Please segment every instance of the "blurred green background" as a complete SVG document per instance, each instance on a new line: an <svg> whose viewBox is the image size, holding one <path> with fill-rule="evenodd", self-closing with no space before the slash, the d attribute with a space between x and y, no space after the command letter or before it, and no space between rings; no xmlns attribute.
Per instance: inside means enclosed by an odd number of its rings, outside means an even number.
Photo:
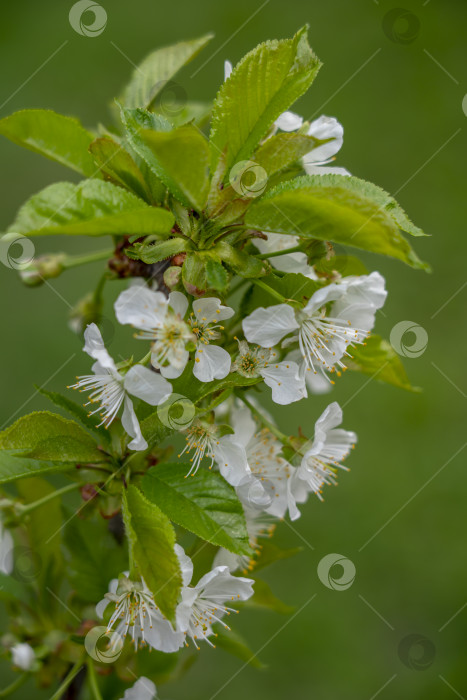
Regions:
<svg viewBox="0 0 467 700"><path fill-rule="evenodd" d="M350 461L352 472L342 474L338 488L326 490L324 503L312 499L298 523L279 526L278 541L285 546L303 545L303 553L266 571L274 592L298 610L289 618L270 613L243 611L237 624L268 668L258 672L222 652L204 647L197 663L180 682L160 688L161 699L235 700L240 696L274 700L286 697L361 700L390 698L436 700L467 696L465 668L467 604L465 551L467 474L465 469L466 319L465 155L467 118L461 106L466 92L467 6L464 0L402 0L407 13L394 24L389 14L396 0L254 1L174 0L170 2L103 0L109 19L103 34L90 39L74 33L67 20L71 2L40 3L22 0L2 6L0 117L25 107L41 107L79 116L86 126L108 120L108 103L128 78L134 64L155 47L214 31L217 38L178 79L192 99L211 99L223 77L223 59L235 61L262 40L292 35L304 22L310 24L310 43L325 64L312 88L295 109L305 116L335 115L345 126L345 140L338 164L394 193L416 223L433 236L415 241L417 252L434 267L432 276L373 256L366 263L386 275L389 297L375 329L387 337L395 324L408 319L428 332L428 345L423 355L405 361L413 384L424 388L421 394L405 393L358 375L342 377L331 396L344 406L345 428L357 430L360 442ZM46 405L34 392L33 383L59 390L87 366L79 339L65 327L69 308L86 292L99 264L83 272L77 269L37 290L23 288L14 272L0 265L2 310L1 423ZM70 180L69 172L1 139L0 227L7 227L24 199L54 180ZM317 577L317 564L323 556L336 551L355 562L356 580L347 591L328 590ZM398 658L399 643L410 633L428 638L436 648L435 660L423 670L410 669ZM305 406L274 410L284 430L295 430L298 421L308 432L330 397L311 398ZM37 252L52 250L82 251L104 247L101 240L37 240ZM108 291L109 337L112 317L112 287ZM17 697L37 697L29 688ZM410 653L414 660L423 650L415 646Z"/></svg>

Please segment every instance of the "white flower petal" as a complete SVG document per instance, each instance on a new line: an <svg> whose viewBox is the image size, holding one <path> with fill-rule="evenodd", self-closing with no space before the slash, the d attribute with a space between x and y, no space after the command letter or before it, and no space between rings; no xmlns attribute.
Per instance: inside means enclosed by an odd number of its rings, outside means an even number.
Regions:
<svg viewBox="0 0 467 700"><path fill-rule="evenodd" d="M0 522L0 572L10 576L14 568L14 562L13 555L14 543L13 538L10 532L3 528L1 521Z"/></svg>
<svg viewBox="0 0 467 700"><path fill-rule="evenodd" d="M106 350L100 330L95 323L91 323L86 328L84 332L85 345L83 349L89 356L98 361L101 367L112 370L116 372L116 367L114 361Z"/></svg>
<svg viewBox="0 0 467 700"><path fill-rule="evenodd" d="M294 362L283 361L276 364L271 363L260 372L266 384L272 389L272 399L276 404L286 405L306 397L305 380L299 376L299 366Z"/></svg>
<svg viewBox="0 0 467 700"><path fill-rule="evenodd" d="M136 328L143 330L149 330L161 327L167 312L169 301L162 292L155 292L145 287L140 287L136 286L123 291L119 296L114 306L117 319L122 324L129 324Z"/></svg>
<svg viewBox="0 0 467 700"><path fill-rule="evenodd" d="M222 305L219 299L214 297L210 297L193 301L193 310L197 320L203 324L227 319L234 315L234 311L232 308Z"/></svg>
<svg viewBox="0 0 467 700"><path fill-rule="evenodd" d="M341 167L333 166L316 165L313 161L311 163L307 159L307 155L303 159L303 165L305 170L308 175L323 175L332 174L346 176L351 176L351 173L346 169Z"/></svg>
<svg viewBox="0 0 467 700"><path fill-rule="evenodd" d="M385 279L377 272L373 272L369 275L353 276L344 278L340 286L345 286L345 294L338 299L333 306L332 311L332 315L343 319L350 322L353 328L368 331L372 330L374 324L376 311L384 306L387 295L385 288Z"/></svg>
<svg viewBox="0 0 467 700"><path fill-rule="evenodd" d="M102 600L98 602L95 608L96 614L99 618L103 618L105 610L110 603L111 602L107 598L103 598Z"/></svg>
<svg viewBox="0 0 467 700"><path fill-rule="evenodd" d="M242 324L244 333L248 341L264 347L272 347L278 343L282 338L291 332L299 328L293 308L286 304L280 304L265 308L259 307L243 320Z"/></svg>
<svg viewBox="0 0 467 700"><path fill-rule="evenodd" d="M232 64L230 61L226 60L224 63L224 80L227 80L230 76L232 72L233 68Z"/></svg>
<svg viewBox="0 0 467 700"><path fill-rule="evenodd" d="M175 544L174 548L176 554L179 561L182 574L183 585L188 586L191 582L193 575L193 563L191 559L185 552L183 548L179 545Z"/></svg>
<svg viewBox="0 0 467 700"><path fill-rule="evenodd" d="M155 372L141 365L137 364L130 368L124 378L124 387L127 392L153 406L157 405L166 399L172 392L172 386L168 381Z"/></svg>
<svg viewBox="0 0 467 700"><path fill-rule="evenodd" d="M25 643L18 643L11 648L12 658L13 664L20 669L25 671L29 671L32 669L35 659L35 654L33 648L29 644Z"/></svg>
<svg viewBox="0 0 467 700"><path fill-rule="evenodd" d="M300 129L303 124L303 118L300 116L290 111L286 111L280 115L277 119L275 123L276 127L280 129L285 132L291 132Z"/></svg>
<svg viewBox="0 0 467 700"><path fill-rule="evenodd" d="M253 595L253 588L254 580L242 577L232 576L227 566L218 566L201 578L195 589L200 592L203 598L210 598L214 601L224 602L233 598L242 601L246 600Z"/></svg>
<svg viewBox="0 0 467 700"><path fill-rule="evenodd" d="M233 486L237 486L251 471L248 464L245 448L234 440L233 436L229 435L225 435L218 440L213 446L214 458L223 477Z"/></svg>
<svg viewBox="0 0 467 700"><path fill-rule="evenodd" d="M139 451L147 449L148 445L141 432L140 426L133 407L133 404L130 398L126 395L124 402L124 409L122 417L122 425L125 431L130 437L134 438L128 445L129 448L133 450Z"/></svg>
<svg viewBox="0 0 467 700"><path fill-rule="evenodd" d="M135 683L132 687L127 689L124 694L122 700L153 700L156 696L156 687L152 680L142 676Z"/></svg>
<svg viewBox="0 0 467 700"><path fill-rule="evenodd" d="M166 653L175 653L184 643L184 633L178 630L174 630L171 624L167 619L163 617L159 611L151 611L150 616L150 622L145 630L145 636L149 645L156 650Z"/></svg>
<svg viewBox="0 0 467 700"><path fill-rule="evenodd" d="M219 346L199 344L195 357L195 362L193 368L193 373L198 380L202 382L209 382L215 379L223 379L229 374L231 366L231 358L228 352Z"/></svg>
<svg viewBox="0 0 467 700"><path fill-rule="evenodd" d="M328 161L341 149L343 142L343 138L344 130L342 126L335 118L322 115L322 116L312 122L309 127L308 134L320 140L333 139L327 143L314 149L305 157L309 163L324 163Z"/></svg>
<svg viewBox="0 0 467 700"><path fill-rule="evenodd" d="M169 304L173 311L177 314L183 319L187 310L189 303L187 298L184 294L180 292L174 291L169 294Z"/></svg>

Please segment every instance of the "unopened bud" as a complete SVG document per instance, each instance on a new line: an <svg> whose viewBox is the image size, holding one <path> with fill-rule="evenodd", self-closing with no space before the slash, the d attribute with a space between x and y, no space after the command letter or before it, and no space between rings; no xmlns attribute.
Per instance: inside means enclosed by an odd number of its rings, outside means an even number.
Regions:
<svg viewBox="0 0 467 700"><path fill-rule="evenodd" d="M74 308L70 311L70 315L68 323L70 329L79 335L82 335L86 327L91 323L99 323L102 313L102 303L96 300L93 293L89 293L85 297L78 301Z"/></svg>
<svg viewBox="0 0 467 700"><path fill-rule="evenodd" d="M177 266L173 266L166 269L163 276L164 284L171 290L175 289L181 281L182 268Z"/></svg>
<svg viewBox="0 0 467 700"><path fill-rule="evenodd" d="M57 277L62 273L65 268L64 263L67 255L63 253L42 256L33 260L26 266L19 271L21 279L26 286L38 286L44 283L45 280Z"/></svg>

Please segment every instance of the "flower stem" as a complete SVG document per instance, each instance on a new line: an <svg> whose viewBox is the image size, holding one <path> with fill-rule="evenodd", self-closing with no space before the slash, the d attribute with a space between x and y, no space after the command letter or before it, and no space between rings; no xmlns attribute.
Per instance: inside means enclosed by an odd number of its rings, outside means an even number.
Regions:
<svg viewBox="0 0 467 700"><path fill-rule="evenodd" d="M113 254L113 249L107 249L105 250L97 251L86 255L78 256L69 256L64 260L63 264L66 269L68 269L79 266L98 261L111 258Z"/></svg>
<svg viewBox="0 0 467 700"><path fill-rule="evenodd" d="M78 483L74 483L66 486L62 488L52 492L32 503L25 505L20 504L20 511L21 515L28 513L37 508L45 504L51 500L79 487L81 485Z"/></svg>
<svg viewBox="0 0 467 700"><path fill-rule="evenodd" d="M89 687L93 696L95 700L103 700L102 696L100 692L98 684L96 671L94 665L93 660L90 658L87 663L88 671L88 675Z"/></svg>
<svg viewBox="0 0 467 700"><path fill-rule="evenodd" d="M30 673L24 673L13 681L11 684L4 689L0 691L0 698L8 697L12 694L18 689L27 681L30 676Z"/></svg>
<svg viewBox="0 0 467 700"><path fill-rule="evenodd" d="M58 689L49 700L61 700L62 697L65 691L69 686L80 671L83 666L83 658L80 658L71 669L66 677Z"/></svg>
<svg viewBox="0 0 467 700"><path fill-rule="evenodd" d="M269 293L274 297L280 301L281 303L286 304L287 302L286 298L281 294L265 283L261 280L255 278L251 278L250 282L252 282Z"/></svg>
<svg viewBox="0 0 467 700"><path fill-rule="evenodd" d="M300 246L295 246L290 248L272 252L268 253L261 254L256 256L260 259L266 259L280 256L292 253L299 252L303 252Z"/></svg>
<svg viewBox="0 0 467 700"><path fill-rule="evenodd" d="M272 433L284 444L289 445L290 441L288 437L278 429L271 423L255 408L253 404L241 394L237 393L238 398L244 403L258 420Z"/></svg>

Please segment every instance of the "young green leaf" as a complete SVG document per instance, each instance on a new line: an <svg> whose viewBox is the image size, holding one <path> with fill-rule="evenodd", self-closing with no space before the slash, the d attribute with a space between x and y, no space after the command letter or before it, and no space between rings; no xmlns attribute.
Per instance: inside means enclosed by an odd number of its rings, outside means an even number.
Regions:
<svg viewBox="0 0 467 700"><path fill-rule="evenodd" d="M98 171L88 150L90 144L95 137L81 125L77 119L68 117L49 110L31 109L29 110L22 110L0 120L0 133L15 143L68 167L87 177L93 177L98 176Z"/></svg>
<svg viewBox="0 0 467 700"><path fill-rule="evenodd" d="M311 85L321 65L319 60L308 45L306 34L308 28L304 27L292 39L265 42L246 55L234 69L231 75L221 87L214 103L210 140L211 146L211 165L214 170L221 155L227 145L227 165L229 169L236 163L249 158L279 115L290 107Z"/></svg>
<svg viewBox="0 0 467 700"><path fill-rule="evenodd" d="M221 262L213 259L208 259L206 262L206 277L209 288L221 291L225 290L227 286L229 278L226 270L223 266Z"/></svg>
<svg viewBox="0 0 467 700"><path fill-rule="evenodd" d="M371 335L364 345L349 346L348 351L350 356L346 361L346 366L351 370L358 371L373 376L378 380L412 392L417 392L421 390L412 386L407 375L399 355L398 355L389 342L376 335Z"/></svg>
<svg viewBox="0 0 467 700"><path fill-rule="evenodd" d="M132 109L137 108L148 109L154 101L157 96L165 87L168 81L186 64L193 60L214 36L209 34L197 39L183 42L167 47L158 49L147 56L145 60L136 68L130 81L125 89L121 101L124 107Z"/></svg>
<svg viewBox="0 0 467 700"><path fill-rule="evenodd" d="M220 241L213 249L218 256L239 275L246 278L256 278L267 274L269 269L267 263L231 245L224 241Z"/></svg>
<svg viewBox="0 0 467 700"><path fill-rule="evenodd" d="M95 140L90 144L89 149L97 165L106 178L115 184L119 185L129 190L151 204L152 198L151 193L140 170L132 157L124 148L124 147L109 137L102 137Z"/></svg>
<svg viewBox="0 0 467 700"><path fill-rule="evenodd" d="M149 470L142 480L142 491L151 503L155 503L171 520L205 540L235 553L248 555L252 553L250 546L243 509L233 489L219 474L203 470L199 470L195 478L185 478L191 466L187 464L174 463L160 465Z"/></svg>
<svg viewBox="0 0 467 700"><path fill-rule="evenodd" d="M295 608L284 603L274 595L269 585L261 579L255 577L254 590L254 596L248 600L243 604L247 607L258 608L264 608L281 614L288 615L294 612Z"/></svg>
<svg viewBox="0 0 467 700"><path fill-rule="evenodd" d="M47 439L64 437L76 439L86 445L95 445L93 438L74 421L62 417L47 411L38 411L19 418L17 421L0 433L0 450L27 450L32 449Z"/></svg>
<svg viewBox="0 0 467 700"><path fill-rule="evenodd" d="M149 502L139 489L131 485L123 494L124 514L125 523L129 539L132 558L137 571L141 575L151 591L157 604L165 616L171 620L174 616L182 583L180 565L174 549L175 541L175 533L169 520L155 504Z"/></svg>
<svg viewBox="0 0 467 700"><path fill-rule="evenodd" d="M32 197L21 207L15 220L9 228L10 232L25 234L29 236L51 234L86 235L96 236L116 234L169 234L174 222L174 216L167 210L150 206L136 196L109 182L94 180L86 180L77 185L69 183L57 183L51 185Z"/></svg>
<svg viewBox="0 0 467 700"><path fill-rule="evenodd" d="M76 468L74 463L59 462L38 460L28 458L21 456L9 450L0 450L0 483L7 483L21 478L62 471L70 470Z"/></svg>
<svg viewBox="0 0 467 700"><path fill-rule="evenodd" d="M404 237L399 233L398 226L388 211L381 203L380 195L374 191L373 186L358 179L339 175L323 175L305 176L285 183L270 191L260 199L256 200L247 211L245 218L246 225L264 231L289 234L331 241L385 255L398 259L416 268L427 269L427 265L421 262Z"/></svg>
<svg viewBox="0 0 467 700"><path fill-rule="evenodd" d="M269 177L275 173L291 165L320 145L328 141L319 140L309 135L298 133L280 133L265 140L253 156L254 161L264 169Z"/></svg>
<svg viewBox="0 0 467 700"><path fill-rule="evenodd" d="M76 403L70 399L57 392L51 392L40 387L36 387L38 392L47 398L58 407L61 408L79 421L85 428L94 433L99 437L100 442L106 446L110 444L111 440L109 431L102 426L98 426L95 417L90 417L87 410L81 405Z"/></svg>
<svg viewBox="0 0 467 700"><path fill-rule="evenodd" d="M191 248L191 243L185 239L179 238L171 238L171 239L147 246L142 245L134 248L134 253L144 262L148 264L152 264L166 259L187 251Z"/></svg>
<svg viewBox="0 0 467 700"><path fill-rule="evenodd" d="M209 186L209 154L207 142L205 138L198 128L192 125L185 125L171 131L158 131L146 129L140 129L138 134L132 134L132 146L138 148L141 154L157 176L183 205L202 212L206 202Z"/></svg>

